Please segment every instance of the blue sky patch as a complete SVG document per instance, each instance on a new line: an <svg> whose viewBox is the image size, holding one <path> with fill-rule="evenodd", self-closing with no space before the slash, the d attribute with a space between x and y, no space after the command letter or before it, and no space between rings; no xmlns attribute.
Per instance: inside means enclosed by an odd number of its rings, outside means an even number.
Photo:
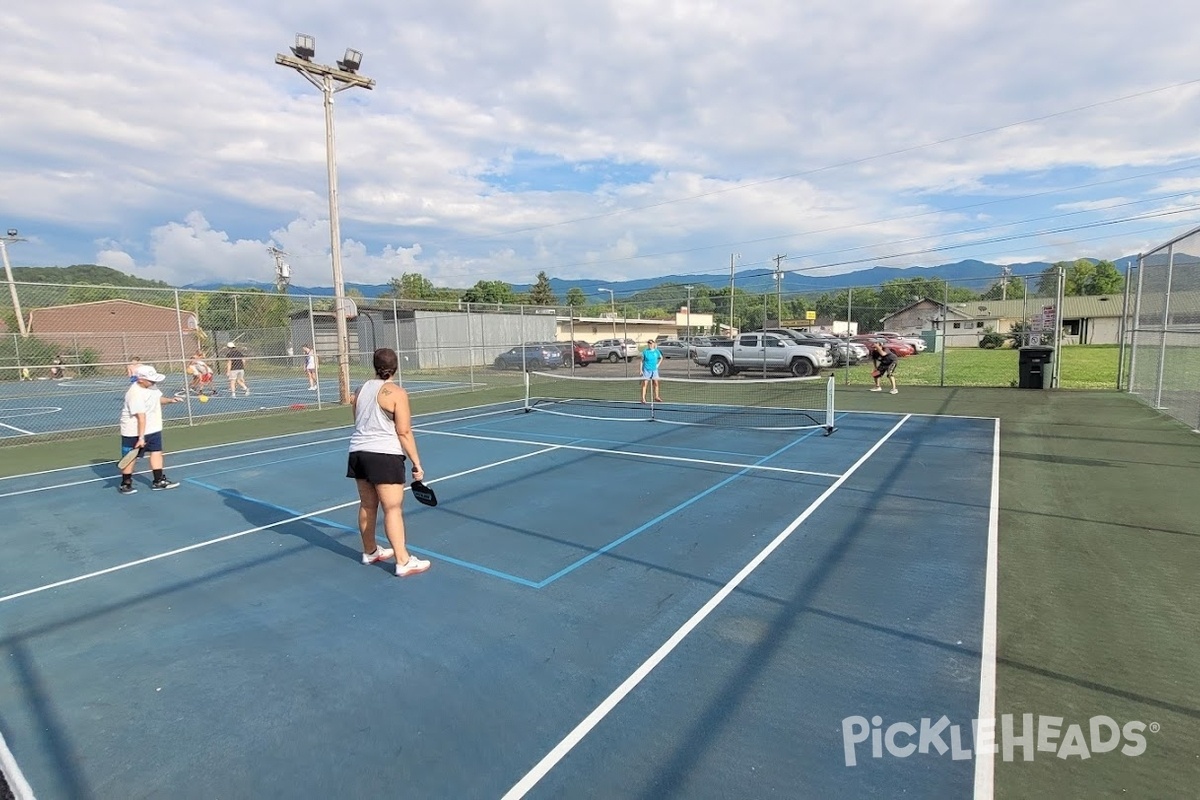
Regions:
<svg viewBox="0 0 1200 800"><path fill-rule="evenodd" d="M623 163L605 159L571 162L556 156L527 151L514 152L510 161L498 165L479 177L490 185L502 190L512 192L544 191L549 192L566 191L590 193L605 185L621 186L646 182L657 171L648 165L636 163Z"/></svg>

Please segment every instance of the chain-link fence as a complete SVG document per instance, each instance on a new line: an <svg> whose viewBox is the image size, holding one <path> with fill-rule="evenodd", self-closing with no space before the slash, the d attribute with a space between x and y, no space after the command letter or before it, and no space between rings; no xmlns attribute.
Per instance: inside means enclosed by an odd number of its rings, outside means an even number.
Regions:
<svg viewBox="0 0 1200 800"><path fill-rule="evenodd" d="M449 394L520 388L522 370L542 367L591 370L585 374L638 375L640 351L648 339L666 339L681 346L661 367L671 377L708 377L707 370L687 357L688 347L728 343L734 333L783 327L830 335L841 384L870 383L870 363L854 338L883 331L909 341L913 355L901 361L898 377L902 385L967 386L1017 386L1020 345L1054 344L1057 387L1114 388L1124 299L1120 294L1058 297L1064 277L1058 267L1025 272L1008 268L985 278L951 281L922 278L891 280L877 287L787 289L770 275L742 278L736 286L665 285L623 296L614 292L592 299L573 289L564 305L548 306L387 297L343 299L262 291L196 291L159 287L121 287L19 283L13 287L22 311L0 304L0 439L109 427L113 423L133 361L153 364L169 376L163 387L188 402L168 410L190 423L230 414L325 406L342 402L344 392L372 375L371 356L380 346L395 349L400 359L399 381L414 394ZM1146 298L1166 274L1151 255L1141 273L1146 288L1139 326L1132 384L1140 393L1157 386L1160 372L1147 348L1165 352L1163 334L1150 326L1164 311ZM235 360L243 365L246 385L230 386L228 373ZM347 318L344 360L338 327L339 305ZM1171 345L1188 332L1173 323ZM562 365L538 349L558 348ZM1168 396L1176 384L1166 380L1161 390Z"/></svg>
<svg viewBox="0 0 1200 800"><path fill-rule="evenodd" d="M1133 297L1129 323L1128 389L1151 407L1158 409L1195 429L1200 429L1200 228L1173 240L1140 257L1131 279Z"/></svg>

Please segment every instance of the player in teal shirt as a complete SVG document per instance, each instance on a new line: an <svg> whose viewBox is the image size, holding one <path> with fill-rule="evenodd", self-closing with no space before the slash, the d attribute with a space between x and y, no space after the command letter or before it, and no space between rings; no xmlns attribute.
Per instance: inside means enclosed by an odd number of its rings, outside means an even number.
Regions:
<svg viewBox="0 0 1200 800"><path fill-rule="evenodd" d="M653 384L654 402L663 402L660 395L659 366L662 359L662 352L658 349L655 340L649 340L646 348L642 354L642 375L641 402L645 404L648 385Z"/></svg>

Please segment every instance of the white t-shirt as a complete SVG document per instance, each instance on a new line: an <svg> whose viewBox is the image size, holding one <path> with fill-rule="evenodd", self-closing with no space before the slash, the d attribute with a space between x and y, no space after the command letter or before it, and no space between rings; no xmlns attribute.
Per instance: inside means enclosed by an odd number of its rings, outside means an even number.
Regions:
<svg viewBox="0 0 1200 800"><path fill-rule="evenodd" d="M146 418L145 434L163 431L163 422L161 401L162 393L156 386L145 388L135 383L130 385L126 392L120 418L120 435L125 436L138 436L137 413L145 414Z"/></svg>

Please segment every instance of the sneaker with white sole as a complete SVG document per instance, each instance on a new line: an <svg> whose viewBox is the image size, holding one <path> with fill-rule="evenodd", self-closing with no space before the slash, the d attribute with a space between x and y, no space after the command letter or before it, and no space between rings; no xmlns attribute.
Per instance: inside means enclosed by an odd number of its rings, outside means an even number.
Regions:
<svg viewBox="0 0 1200 800"><path fill-rule="evenodd" d="M179 482L170 480L164 476L162 479L154 480L151 484L152 490L156 491L176 488L180 485Z"/></svg>
<svg viewBox="0 0 1200 800"><path fill-rule="evenodd" d="M894 394L892 395L898 394L898 390L894 388L890 390L890 394Z"/></svg>
<svg viewBox="0 0 1200 800"><path fill-rule="evenodd" d="M881 392L882 388L877 386L870 389L871 392Z"/></svg>
<svg viewBox="0 0 1200 800"><path fill-rule="evenodd" d="M399 577L405 577L422 573L430 568L432 562L420 559L415 556L410 554L408 561L402 565L398 563L395 569L395 575Z"/></svg>
<svg viewBox="0 0 1200 800"><path fill-rule="evenodd" d="M373 553L368 554L366 553L362 554L362 564L369 565L382 561L391 560L394 556L394 550L388 548L378 547Z"/></svg>
<svg viewBox="0 0 1200 800"><path fill-rule="evenodd" d="M132 484L120 484L118 488L119 493L125 495L137 493L137 488Z"/></svg>

